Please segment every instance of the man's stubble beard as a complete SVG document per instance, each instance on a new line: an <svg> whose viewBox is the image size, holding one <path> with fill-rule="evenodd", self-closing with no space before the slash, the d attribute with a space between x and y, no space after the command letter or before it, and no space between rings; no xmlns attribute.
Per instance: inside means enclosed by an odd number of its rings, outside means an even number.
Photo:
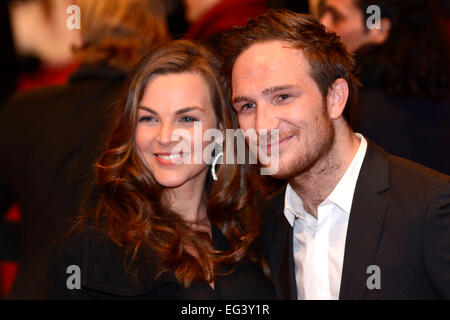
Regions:
<svg viewBox="0 0 450 320"><path fill-rule="evenodd" d="M274 174L273 177L282 180L289 181L294 178L307 175L317 170L322 172L328 169L332 170L333 164L333 156L335 148L335 129L332 121L329 117L326 107L324 107L324 112L320 121L316 135L313 140L308 143L307 147L307 152L303 154L301 152L297 151L292 161L283 168L281 164L278 173Z"/></svg>

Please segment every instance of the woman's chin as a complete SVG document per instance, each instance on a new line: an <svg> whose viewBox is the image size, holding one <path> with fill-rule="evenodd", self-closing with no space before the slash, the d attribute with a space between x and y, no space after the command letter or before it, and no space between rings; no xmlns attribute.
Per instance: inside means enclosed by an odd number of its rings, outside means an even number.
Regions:
<svg viewBox="0 0 450 320"><path fill-rule="evenodd" d="M167 179L156 179L157 181L162 187L167 188L176 188L182 186L187 181L184 179L169 179L165 178Z"/></svg>

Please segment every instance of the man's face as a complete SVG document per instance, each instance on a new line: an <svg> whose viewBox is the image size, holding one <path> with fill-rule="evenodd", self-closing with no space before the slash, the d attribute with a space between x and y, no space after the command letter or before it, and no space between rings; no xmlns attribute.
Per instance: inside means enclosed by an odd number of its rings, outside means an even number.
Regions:
<svg viewBox="0 0 450 320"><path fill-rule="evenodd" d="M261 129L271 130L279 129L279 140L270 144L272 148L277 144L279 149L279 169L275 177L288 180L306 171L310 168L330 150L334 140L334 129L332 121L328 114L325 101L318 87L310 75L310 65L301 50L292 48L288 43L280 41L270 41L252 45L242 53L237 59L233 68L232 75L233 107L237 113L240 126L243 130L254 129L260 134L264 134Z"/></svg>
<svg viewBox="0 0 450 320"><path fill-rule="evenodd" d="M365 26L364 16L359 6L355 5L356 0L325 0L324 3L323 13L320 20L327 28L329 31L334 32L339 36L350 52L354 52L363 46L370 43L369 33Z"/></svg>

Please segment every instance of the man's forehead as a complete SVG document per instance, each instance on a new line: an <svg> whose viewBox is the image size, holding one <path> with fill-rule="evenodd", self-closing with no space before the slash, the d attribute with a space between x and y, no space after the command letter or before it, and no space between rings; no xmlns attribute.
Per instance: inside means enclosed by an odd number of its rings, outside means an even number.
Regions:
<svg viewBox="0 0 450 320"><path fill-rule="evenodd" d="M233 79L237 77L241 79L250 78L266 73L274 72L282 70L289 71L300 70L304 68L308 71L309 65L302 50L294 48L292 44L282 41L269 41L265 42L259 43L253 45L247 49L237 58L233 68Z"/></svg>

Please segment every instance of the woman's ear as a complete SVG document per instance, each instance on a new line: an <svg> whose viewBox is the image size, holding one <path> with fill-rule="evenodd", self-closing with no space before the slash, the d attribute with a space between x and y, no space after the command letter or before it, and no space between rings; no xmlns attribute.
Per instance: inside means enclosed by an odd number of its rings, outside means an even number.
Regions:
<svg viewBox="0 0 450 320"><path fill-rule="evenodd" d="M341 117L346 105L348 99L349 91L348 84L346 80L342 78L338 78L340 79L336 79L329 89L327 96L327 103L328 113L331 119L335 120Z"/></svg>

